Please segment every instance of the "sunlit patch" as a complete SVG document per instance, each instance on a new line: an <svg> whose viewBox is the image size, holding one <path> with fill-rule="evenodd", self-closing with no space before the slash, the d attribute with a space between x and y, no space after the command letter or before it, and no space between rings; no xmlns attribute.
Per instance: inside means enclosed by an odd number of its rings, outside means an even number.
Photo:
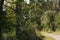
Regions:
<svg viewBox="0 0 60 40"><path fill-rule="evenodd" d="M30 0L23 0L28 4L30 4Z"/></svg>

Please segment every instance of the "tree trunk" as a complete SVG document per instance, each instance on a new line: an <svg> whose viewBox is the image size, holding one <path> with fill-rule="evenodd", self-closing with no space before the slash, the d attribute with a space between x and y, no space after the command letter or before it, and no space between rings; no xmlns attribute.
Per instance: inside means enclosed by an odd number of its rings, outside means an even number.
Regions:
<svg viewBox="0 0 60 40"><path fill-rule="evenodd" d="M0 0L0 40L2 40L2 36L1 27L2 27L1 22L2 24L1 20L2 22L2 17L3 9L2 11L3 8L4 0Z"/></svg>
<svg viewBox="0 0 60 40"><path fill-rule="evenodd" d="M16 18L17 24L16 31L16 35L18 40L22 40L20 39L21 35L21 15L20 14L21 10L19 2L19 0L16 4Z"/></svg>

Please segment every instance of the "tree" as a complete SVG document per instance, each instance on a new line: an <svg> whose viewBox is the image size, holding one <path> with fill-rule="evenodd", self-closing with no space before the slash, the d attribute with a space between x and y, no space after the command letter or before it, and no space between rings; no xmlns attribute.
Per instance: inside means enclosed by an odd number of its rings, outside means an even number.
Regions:
<svg viewBox="0 0 60 40"><path fill-rule="evenodd" d="M21 36L20 37L21 33L21 4L23 0L19 0L21 1L17 0L16 3L16 23L17 21L16 33L17 39L20 40Z"/></svg>
<svg viewBox="0 0 60 40"><path fill-rule="evenodd" d="M2 40L2 34L1 29L2 25L1 24L2 24L1 20L2 22L3 10L4 0L0 0L0 25L1 25L0 28L0 40Z"/></svg>
<svg viewBox="0 0 60 40"><path fill-rule="evenodd" d="M42 21L41 21L41 24L43 26L43 29L45 29L44 31L48 31L49 29L50 31L54 31L55 30L55 24L54 24L54 15L56 13L56 10L57 10L56 6L53 6L53 2L51 1L51 2L44 2L44 3L42 2L42 6L41 6L42 10L44 10L44 12L41 18ZM55 4L54 4L55 5ZM44 5L44 6L43 6ZM45 28L46 28L46 29Z"/></svg>
<svg viewBox="0 0 60 40"><path fill-rule="evenodd" d="M1 20L5 21L2 23L5 23L1 26L3 26L2 30L3 38L5 40L11 40L9 39L13 40L15 37L16 33L12 34L14 33L12 32L16 32L13 30L17 30L15 29L16 27L16 15L15 11L16 13L15 8L15 1L13 0L5 0L4 2L3 9L7 10L6 11L6 13L3 13L6 15L2 17L5 18ZM8 34L7 35L7 36L4 35ZM13 34L13 36L11 35Z"/></svg>
<svg viewBox="0 0 60 40"><path fill-rule="evenodd" d="M39 3L36 3L34 2L34 3L27 4L22 1L18 1L16 5L17 27L16 27L16 35L18 40L33 40L36 39L37 37L36 37L35 29L33 28L33 24L35 24L36 23L36 25L38 24L38 25L40 25L39 21L40 22L40 18L43 11L40 10L40 6ZM23 36L22 38L21 36ZM35 26L34 26L35 27ZM37 27L37 26L36 26ZM32 35L32 36L31 35ZM24 37L25 37L25 38ZM23 38L24 38L24 39Z"/></svg>

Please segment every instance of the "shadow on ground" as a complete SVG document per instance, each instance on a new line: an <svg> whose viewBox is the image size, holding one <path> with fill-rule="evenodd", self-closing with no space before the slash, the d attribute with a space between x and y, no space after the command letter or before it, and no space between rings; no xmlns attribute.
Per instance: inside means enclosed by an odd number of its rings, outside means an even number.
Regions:
<svg viewBox="0 0 60 40"><path fill-rule="evenodd" d="M43 40L44 36L41 35L40 37L37 36L35 32L28 32L25 31L21 32L20 36L22 37L18 37L18 40Z"/></svg>

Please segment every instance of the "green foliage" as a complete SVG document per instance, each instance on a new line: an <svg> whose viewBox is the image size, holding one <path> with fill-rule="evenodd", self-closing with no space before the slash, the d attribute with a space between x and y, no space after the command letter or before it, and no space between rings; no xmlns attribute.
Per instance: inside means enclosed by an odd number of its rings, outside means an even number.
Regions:
<svg viewBox="0 0 60 40"><path fill-rule="evenodd" d="M59 30L60 28L60 11L58 12L57 12L54 19L55 19L55 26L58 28L55 30Z"/></svg>
<svg viewBox="0 0 60 40"><path fill-rule="evenodd" d="M41 25L43 26L43 30L46 31L50 30L49 29L49 27L50 23L49 25L50 21L49 18L48 13L45 13L41 18Z"/></svg>
<svg viewBox="0 0 60 40"><path fill-rule="evenodd" d="M1 14L1 12L0 12L0 15L1 16L0 19L2 20L0 21L2 24L0 26L2 26L2 34L3 34L3 39L5 35L7 37L7 40L9 37L15 38L17 34L16 33L17 33L17 28L19 28L20 25L19 23L21 23L21 28L20 29L21 30L21 34L18 35L20 39L19 40L40 40L42 37L40 36L41 38L37 37L37 35L36 35L36 29L38 28L39 30L44 30L44 31L47 31L50 32L54 30L54 31L60 29L60 19L59 19L60 18L60 12L56 13L57 11L56 12L57 9L56 6L53 6L53 2L46 2L44 0L39 0L36 2L34 0L33 1L32 0L30 1L30 4L27 4L25 2L23 2L24 0L16 0L15 2L14 0L5 0L5 2L3 8L6 9L4 14L4 12ZM55 11L56 14L55 15L53 11ZM18 19L18 22L17 22L17 19ZM17 26L19 24L19 26ZM13 36L12 34L14 34ZM56 28L57 27L57 29ZM4 34L6 34L4 35ZM17 40L15 39L15 40ZM55 5L55 4L54 4ZM17 23L16 23L17 22ZM19 30L18 30L19 31ZM17 39L18 40L18 39Z"/></svg>

